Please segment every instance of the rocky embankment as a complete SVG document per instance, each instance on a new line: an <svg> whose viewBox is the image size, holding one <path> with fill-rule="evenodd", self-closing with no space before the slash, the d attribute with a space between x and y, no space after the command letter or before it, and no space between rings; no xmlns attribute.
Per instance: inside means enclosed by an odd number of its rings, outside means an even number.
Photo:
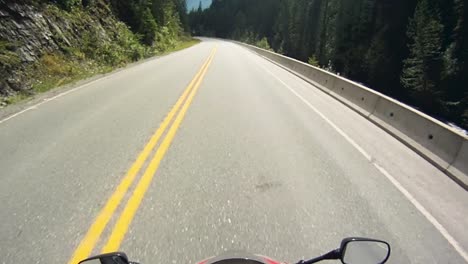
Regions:
<svg viewBox="0 0 468 264"><path fill-rule="evenodd" d="M93 59L95 65L106 64L111 65L139 59L144 52L134 36L124 24L115 18L109 8L103 0L86 1L86 6L81 6L71 11L62 10L58 6L37 0L33 1L0 0L0 106L8 103L7 98L20 93L34 93L35 82L44 82L44 75L50 74L46 68L51 65L57 69L51 69L65 76L67 75L59 70L65 68L72 71L83 63L89 64L89 60ZM60 65L62 62L66 64L73 61L74 65Z"/></svg>

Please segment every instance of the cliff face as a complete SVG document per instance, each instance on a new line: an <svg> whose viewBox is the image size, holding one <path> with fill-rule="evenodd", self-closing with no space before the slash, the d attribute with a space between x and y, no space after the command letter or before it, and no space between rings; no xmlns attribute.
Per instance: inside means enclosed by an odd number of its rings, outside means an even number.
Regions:
<svg viewBox="0 0 468 264"><path fill-rule="evenodd" d="M32 62L44 52L50 52L58 49L59 47L55 41L53 32L63 35L60 29L51 17L44 17L42 13L30 6L17 4L18 3L10 3L0 5L0 38L9 42L19 44L16 50L22 62Z"/></svg>
<svg viewBox="0 0 468 264"><path fill-rule="evenodd" d="M85 59L87 53L82 50L86 49L90 52L95 52L100 46L112 44L118 47L129 43L121 43L123 38L131 42L134 36L123 23L116 20L106 4L100 0L90 1L88 6L69 12L60 9L54 5L34 2L30 3L7 0L0 0L0 98L20 92L24 92L32 89L33 83L30 71L32 66L38 63L43 56L52 54L67 57L71 60Z"/></svg>

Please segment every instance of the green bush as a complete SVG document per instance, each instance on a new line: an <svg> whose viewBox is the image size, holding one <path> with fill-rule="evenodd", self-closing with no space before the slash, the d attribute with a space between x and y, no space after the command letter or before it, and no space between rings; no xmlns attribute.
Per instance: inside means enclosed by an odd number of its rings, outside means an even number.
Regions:
<svg viewBox="0 0 468 264"><path fill-rule="evenodd" d="M105 41L99 41L98 36L96 32L86 32L83 37L84 46L83 47L83 51L88 59L95 60L100 64L107 65L116 65L118 60L117 51L119 50L113 49L113 45Z"/></svg>
<svg viewBox="0 0 468 264"><path fill-rule="evenodd" d="M14 67L19 64L20 64L21 60L16 52L16 48L14 44L8 41L4 40L0 40L0 70L3 71Z"/></svg>
<svg viewBox="0 0 468 264"><path fill-rule="evenodd" d="M272 50L270 46L266 37L263 37L261 40L256 42L255 45L256 46L260 48L268 50Z"/></svg>
<svg viewBox="0 0 468 264"><path fill-rule="evenodd" d="M309 56L308 63L311 65L317 67L319 67L319 63L316 57L314 55L310 57Z"/></svg>

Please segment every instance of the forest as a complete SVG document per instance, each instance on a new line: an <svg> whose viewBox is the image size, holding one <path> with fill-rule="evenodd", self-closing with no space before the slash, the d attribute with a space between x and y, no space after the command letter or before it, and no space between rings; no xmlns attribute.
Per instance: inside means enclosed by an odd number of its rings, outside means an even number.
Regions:
<svg viewBox="0 0 468 264"><path fill-rule="evenodd" d="M214 0L208 9L199 8L189 13L189 24L193 35L213 36L238 40L257 45L326 69L358 82L399 100L445 122L453 123L463 128L468 128L468 69L466 64L468 57L468 24L466 20L468 5L465 0Z"/></svg>

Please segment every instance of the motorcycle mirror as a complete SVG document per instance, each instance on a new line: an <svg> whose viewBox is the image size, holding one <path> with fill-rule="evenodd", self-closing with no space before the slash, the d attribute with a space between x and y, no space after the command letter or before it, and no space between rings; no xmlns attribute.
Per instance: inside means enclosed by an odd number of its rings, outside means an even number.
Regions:
<svg viewBox="0 0 468 264"><path fill-rule="evenodd" d="M388 259L390 255L390 245L384 241L365 238L347 238L342 241L340 249L341 253L341 259L342 263L347 264L381 264L385 263Z"/></svg>
<svg viewBox="0 0 468 264"><path fill-rule="evenodd" d="M119 252L114 252L112 253L108 253L94 256L86 259L79 262L79 264L137 264L128 261L128 258L125 253Z"/></svg>

